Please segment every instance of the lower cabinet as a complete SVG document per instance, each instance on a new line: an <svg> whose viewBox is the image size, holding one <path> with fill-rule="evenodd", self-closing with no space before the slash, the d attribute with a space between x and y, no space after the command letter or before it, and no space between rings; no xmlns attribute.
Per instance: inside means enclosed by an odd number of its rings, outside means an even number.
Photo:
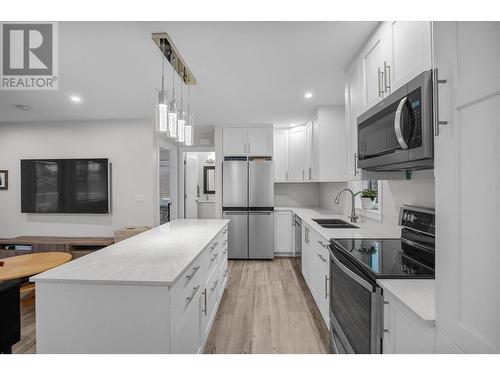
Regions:
<svg viewBox="0 0 500 375"><path fill-rule="evenodd" d="M185 273L170 289L171 305L170 312L171 340L171 352L178 354L189 354L198 353L202 351L209 333L227 281L228 271L228 258L227 226L217 236L215 240L194 260Z"/></svg>
<svg viewBox="0 0 500 375"><path fill-rule="evenodd" d="M329 257L328 242L316 232L310 228L307 224L303 224L302 245L302 273L326 325L329 329Z"/></svg>
<svg viewBox="0 0 500 375"><path fill-rule="evenodd" d="M384 314L383 351L384 354L430 354L435 352L435 328L431 326L420 318L406 306L388 292L384 291Z"/></svg>
<svg viewBox="0 0 500 375"><path fill-rule="evenodd" d="M293 224L294 216L292 211L274 211L274 250L275 256L289 256L294 254L294 250L293 231Z"/></svg>

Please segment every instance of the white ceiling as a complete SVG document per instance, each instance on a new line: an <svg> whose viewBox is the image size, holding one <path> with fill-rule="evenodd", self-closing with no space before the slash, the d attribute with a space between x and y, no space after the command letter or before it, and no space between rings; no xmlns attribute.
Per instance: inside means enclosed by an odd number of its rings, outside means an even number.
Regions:
<svg viewBox="0 0 500 375"><path fill-rule="evenodd" d="M157 99L156 89L160 88L160 53L151 39L151 32L168 32L199 83L191 89L191 108L199 125L227 124L253 124L262 123L285 124L304 122L312 113L317 105L344 104L344 73L346 66L374 28L376 22L60 22L59 27L59 91L0 91L0 122L15 121L55 121L103 119L139 119L154 118L154 105ZM69 96L73 94L81 95L82 103L70 103ZM16 108L16 104L29 105L33 110L24 113ZM303 98L306 91L313 91L314 97L308 100ZM171 72L167 76L167 87L171 88Z"/></svg>

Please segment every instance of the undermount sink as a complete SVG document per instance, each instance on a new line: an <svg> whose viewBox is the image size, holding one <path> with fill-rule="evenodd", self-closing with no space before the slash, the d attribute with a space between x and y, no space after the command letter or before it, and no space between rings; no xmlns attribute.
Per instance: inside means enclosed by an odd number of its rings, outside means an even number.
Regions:
<svg viewBox="0 0 500 375"><path fill-rule="evenodd" d="M357 226L349 223L343 220L339 219L311 219L314 221L324 228L336 229L347 228L360 228Z"/></svg>

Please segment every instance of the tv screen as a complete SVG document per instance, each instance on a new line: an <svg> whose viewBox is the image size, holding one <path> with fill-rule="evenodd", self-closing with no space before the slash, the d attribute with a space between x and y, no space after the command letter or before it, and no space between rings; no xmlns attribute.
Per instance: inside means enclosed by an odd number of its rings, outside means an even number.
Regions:
<svg viewBox="0 0 500 375"><path fill-rule="evenodd" d="M81 213L104 214L109 212L108 159L41 159L37 160L21 160L21 212L26 213Z"/></svg>

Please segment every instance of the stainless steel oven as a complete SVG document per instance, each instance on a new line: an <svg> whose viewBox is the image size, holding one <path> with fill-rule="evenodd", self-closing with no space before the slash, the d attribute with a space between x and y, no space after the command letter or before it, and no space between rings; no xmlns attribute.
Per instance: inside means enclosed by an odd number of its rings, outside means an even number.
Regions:
<svg viewBox="0 0 500 375"><path fill-rule="evenodd" d="M332 352L342 354L377 354L382 352L382 291L375 281L366 275L337 249L334 242L330 246L330 324Z"/></svg>
<svg viewBox="0 0 500 375"><path fill-rule="evenodd" d="M433 169L433 137L432 116L433 110L432 83L432 71L426 71L413 79L366 112L359 116L357 120L358 128L358 164L361 169L378 171Z"/></svg>

